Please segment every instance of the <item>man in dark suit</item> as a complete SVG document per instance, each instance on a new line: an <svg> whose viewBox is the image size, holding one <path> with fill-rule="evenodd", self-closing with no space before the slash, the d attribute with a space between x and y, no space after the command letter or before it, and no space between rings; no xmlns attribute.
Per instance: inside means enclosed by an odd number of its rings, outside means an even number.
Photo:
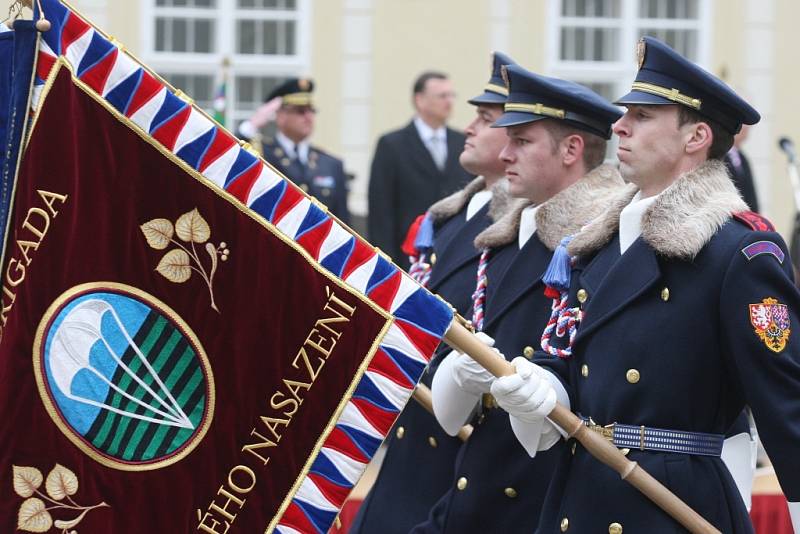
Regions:
<svg viewBox="0 0 800 534"><path fill-rule="evenodd" d="M460 189L472 176L459 165L459 156L464 147L465 138L463 134L445 126L451 112L454 95L451 82L443 73L427 72L419 76L413 88L416 117L404 128L385 134L379 139L372 163L369 190L368 236L372 243L380 248L402 267L408 267L408 262L400 249L407 230L417 215L448 194Z"/></svg>
<svg viewBox="0 0 800 534"><path fill-rule="evenodd" d="M349 212L347 206L347 185L343 161L310 144L309 139L313 132L316 112L312 99L313 81L306 79L291 78L276 88L267 96L265 104L248 120L239 127L239 135L260 146L264 159L303 190L325 204L333 214L345 223L349 225ZM274 116L277 129L274 137L267 137L261 140L257 131Z"/></svg>
<svg viewBox="0 0 800 534"><path fill-rule="evenodd" d="M754 181L750 165L749 160L741 150L741 146L748 136L750 125L743 125L742 129L734 138L734 145L725 156L723 160L729 172L734 183L751 211L758 212L759 208Z"/></svg>

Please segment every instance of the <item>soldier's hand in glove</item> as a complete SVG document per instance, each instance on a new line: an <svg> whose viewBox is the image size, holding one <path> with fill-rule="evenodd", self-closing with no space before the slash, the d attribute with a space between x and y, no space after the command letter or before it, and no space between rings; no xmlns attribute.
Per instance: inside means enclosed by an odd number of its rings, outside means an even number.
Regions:
<svg viewBox="0 0 800 534"><path fill-rule="evenodd" d="M517 357L512 362L517 371L513 375L498 378L492 382L490 390L499 405L510 414L528 423L534 423L542 421L555 407L557 400L557 394L547 375L548 371L522 357Z"/></svg>
<svg viewBox="0 0 800 534"><path fill-rule="evenodd" d="M465 391L477 395L481 395L489 392L495 377L469 356L465 354L458 354L455 358L452 369L453 379L457 385ZM475 335L485 344L491 348L494 344L494 340L489 336L481 332Z"/></svg>

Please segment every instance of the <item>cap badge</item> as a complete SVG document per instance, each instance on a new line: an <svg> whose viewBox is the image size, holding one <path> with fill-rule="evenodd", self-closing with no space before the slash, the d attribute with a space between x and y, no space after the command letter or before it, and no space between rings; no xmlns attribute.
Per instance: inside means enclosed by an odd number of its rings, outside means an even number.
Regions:
<svg viewBox="0 0 800 534"><path fill-rule="evenodd" d="M636 54L637 54L638 69L642 68L645 59L646 51L646 43L644 39L640 39L637 44Z"/></svg>

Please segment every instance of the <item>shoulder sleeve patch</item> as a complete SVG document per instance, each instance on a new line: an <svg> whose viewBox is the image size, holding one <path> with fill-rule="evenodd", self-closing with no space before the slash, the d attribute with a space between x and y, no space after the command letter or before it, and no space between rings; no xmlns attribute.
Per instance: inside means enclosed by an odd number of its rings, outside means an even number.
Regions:
<svg viewBox="0 0 800 534"><path fill-rule="evenodd" d="M775 231L774 225L766 218L757 213L750 211L741 211L733 214L733 217L740 222L754 231L771 232Z"/></svg>
<svg viewBox="0 0 800 534"><path fill-rule="evenodd" d="M779 245L771 241L758 241L750 244L743 248L741 251L748 261L762 254L768 254L773 256L782 264L785 258L785 254Z"/></svg>

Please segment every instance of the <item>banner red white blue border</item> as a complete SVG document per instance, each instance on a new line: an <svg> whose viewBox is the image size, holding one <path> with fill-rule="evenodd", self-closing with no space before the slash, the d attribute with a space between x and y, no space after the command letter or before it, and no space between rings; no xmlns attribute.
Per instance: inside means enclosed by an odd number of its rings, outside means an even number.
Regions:
<svg viewBox="0 0 800 534"><path fill-rule="evenodd" d="M41 35L31 111L36 111L46 81L58 60L67 63L74 76L130 121L132 125L207 179L210 184L226 191L260 216L287 238L298 244L322 267L392 315L393 322L339 418L295 484L294 491L265 530L286 533L327 533L346 499L412 393L430 357L447 330L454 315L451 307L424 289L333 216L320 204L258 157L192 103L174 91L121 47L58 0L42 0L42 9L53 28Z"/></svg>

